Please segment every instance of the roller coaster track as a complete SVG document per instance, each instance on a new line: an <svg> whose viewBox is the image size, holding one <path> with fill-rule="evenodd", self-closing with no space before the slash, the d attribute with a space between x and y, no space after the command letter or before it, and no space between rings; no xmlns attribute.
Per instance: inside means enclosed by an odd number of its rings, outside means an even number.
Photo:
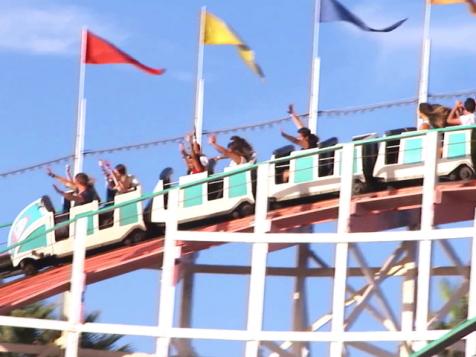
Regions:
<svg viewBox="0 0 476 357"><path fill-rule="evenodd" d="M352 232L378 231L401 227L418 225L421 211L422 187L417 186L381 191L360 195L353 198L350 228ZM163 251L163 239L158 237L133 246L120 248L87 258L85 264L86 283L90 284L143 268L159 268ZM6 314L12 310L68 290L71 276L71 263L45 270L34 276L15 280L0 286L0 314ZM436 186L435 217L435 225L468 220L473 220L476 203L476 180L466 182L441 183ZM338 214L338 199L329 199L321 201L301 204L272 210L268 215L272 232L284 231L304 225L336 221ZM254 216L232 220L200 228L201 231L210 232L224 231L231 232L245 232L253 230ZM188 242L182 248L182 254L188 254L209 248L218 243L202 242L204 243Z"/></svg>

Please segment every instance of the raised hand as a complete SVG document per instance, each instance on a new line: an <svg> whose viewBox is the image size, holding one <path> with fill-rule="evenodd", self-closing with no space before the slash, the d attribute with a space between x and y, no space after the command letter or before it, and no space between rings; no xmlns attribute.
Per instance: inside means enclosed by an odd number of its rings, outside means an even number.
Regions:
<svg viewBox="0 0 476 357"><path fill-rule="evenodd" d="M209 144L214 145L212 144L216 144L216 135L214 134L210 134L208 137Z"/></svg>
<svg viewBox="0 0 476 357"><path fill-rule="evenodd" d="M72 171L71 172L71 167L68 163L67 165L66 163L65 168L66 175L69 180L73 180Z"/></svg>
<svg viewBox="0 0 476 357"><path fill-rule="evenodd" d="M47 174L47 175L54 178L55 176L55 175L51 169L52 168L48 167L46 168Z"/></svg>
<svg viewBox="0 0 476 357"><path fill-rule="evenodd" d="M294 109L293 104L289 104L288 109L288 114L292 115L294 113Z"/></svg>

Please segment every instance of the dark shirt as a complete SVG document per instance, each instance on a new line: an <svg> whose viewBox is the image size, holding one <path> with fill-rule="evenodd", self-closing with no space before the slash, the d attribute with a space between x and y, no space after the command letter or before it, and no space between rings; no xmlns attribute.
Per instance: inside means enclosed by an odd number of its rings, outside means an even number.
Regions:
<svg viewBox="0 0 476 357"><path fill-rule="evenodd" d="M77 202L76 205L83 205L89 203L90 203L96 200L100 203L100 198L95 189L94 186L90 185L92 186L88 186L88 188L82 192L77 195L82 198L82 202Z"/></svg>

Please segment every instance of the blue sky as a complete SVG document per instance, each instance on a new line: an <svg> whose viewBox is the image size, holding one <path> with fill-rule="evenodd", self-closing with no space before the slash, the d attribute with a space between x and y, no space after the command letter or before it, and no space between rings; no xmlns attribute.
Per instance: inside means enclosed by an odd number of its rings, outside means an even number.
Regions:
<svg viewBox="0 0 476 357"><path fill-rule="evenodd" d="M128 65L88 66L86 76L87 117L85 149L96 149L183 135L192 128L199 9L203 5L230 24L256 53L257 60L267 77L264 82L247 69L231 47L206 47L205 52L205 81L204 128L210 130L235 126L284 117L288 103L294 103L298 111L307 112L311 47L313 1L260 0L220 1L179 0L175 1L65 0L0 0L0 116L2 123L0 173L70 154L72 150L76 109L80 27L84 25L148 65L168 69L164 76L150 76ZM408 22L390 34L367 33L345 23L329 23L321 26L320 51L322 62L320 109L340 108L415 97L418 83L424 0L341 0L372 27L383 27L408 16ZM433 53L431 67L430 93L438 93L475 88L476 73L473 69L476 48L473 44L476 22L463 5L433 7L432 21ZM159 278L155 272L138 272L88 288L87 309L102 309L104 320L154 324L157 313L154 306ZM159 173L166 166L175 167L176 177L184 172L176 145L166 145L147 149L90 157L86 160L85 171L98 179L98 190L103 191L102 180L96 161L101 158L124 163L139 177L146 191L151 191ZM415 108L411 106L351 116L323 117L319 123L319 135L323 139L336 135L342 142L357 134L413 125ZM51 181L42 170L2 179L0 222L10 222L25 205L45 193L52 196L58 206L60 201L51 188ZM241 299L247 292L247 278L214 278L199 280L198 297L214 303L218 312L213 313L201 305L193 317L211 327L221 314L236 308L241 313L230 316L228 321L235 327L244 327L244 307L230 305L235 299L224 299L212 292L228 283ZM279 126L264 130L241 133L257 148L260 160L269 158L271 151L285 143L279 135ZM208 263L229 256L241 264L249 263L249 247L227 246L203 253L200 259ZM270 258L281 264L293 264L294 252L290 249L276 253ZM284 306L290 295L286 292L270 302L270 306ZM151 351L152 342L134 338L138 350ZM145 297L148 302L131 308L130 299ZM213 349L204 345L205 355L216 356ZM288 327L290 318L281 317L278 323ZM214 156L213 149L204 145L205 152ZM230 349L239 356L241 345ZM7 232L3 230L0 241L6 239ZM63 166L54 166L55 171L62 172ZM109 304L112 295L118 304ZM228 137L220 136L218 141L225 142ZM282 127L292 132L291 124Z"/></svg>

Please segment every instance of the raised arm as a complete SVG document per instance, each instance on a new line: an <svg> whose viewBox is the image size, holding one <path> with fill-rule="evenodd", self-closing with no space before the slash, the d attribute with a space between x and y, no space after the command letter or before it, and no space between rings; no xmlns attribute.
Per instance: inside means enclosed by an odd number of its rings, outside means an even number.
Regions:
<svg viewBox="0 0 476 357"><path fill-rule="evenodd" d="M290 115L293 122L299 130L300 129L304 127L305 127L300 117L295 113L294 108L292 104L290 104L288 108L288 112Z"/></svg>
<svg viewBox="0 0 476 357"><path fill-rule="evenodd" d="M447 120L446 120L448 125L460 125L461 123L461 121L459 117L459 113L458 113L462 105L463 104L459 101L457 101L455 105L452 109L448 116Z"/></svg>
<svg viewBox="0 0 476 357"><path fill-rule="evenodd" d="M281 129L281 136L285 137L284 138L297 145L300 145L300 140L293 136L288 134Z"/></svg>
<svg viewBox="0 0 476 357"><path fill-rule="evenodd" d="M71 169L71 166L68 164L66 164L65 169L66 178L71 181L75 180L73 178L73 177Z"/></svg>
<svg viewBox="0 0 476 357"><path fill-rule="evenodd" d="M216 142L216 135L213 134L209 136L209 144L213 146L220 153L234 161L235 163L240 164L241 162L241 156L228 149L227 149L220 145Z"/></svg>
<svg viewBox="0 0 476 357"><path fill-rule="evenodd" d="M73 201L79 203L83 203L83 197L75 193L71 192L66 192L60 189L54 184L53 183L53 187L56 192L61 195L67 200L69 201Z"/></svg>
<svg viewBox="0 0 476 357"><path fill-rule="evenodd" d="M54 174L50 168L47 168L47 175L55 179L59 182L68 187L72 189L76 189L77 188L76 185L73 180L70 180L64 177Z"/></svg>
<svg viewBox="0 0 476 357"><path fill-rule="evenodd" d="M184 161L187 168L188 170L190 166L190 164L189 166L190 156L188 152L187 152L183 143L180 143L179 146L179 151Z"/></svg>

